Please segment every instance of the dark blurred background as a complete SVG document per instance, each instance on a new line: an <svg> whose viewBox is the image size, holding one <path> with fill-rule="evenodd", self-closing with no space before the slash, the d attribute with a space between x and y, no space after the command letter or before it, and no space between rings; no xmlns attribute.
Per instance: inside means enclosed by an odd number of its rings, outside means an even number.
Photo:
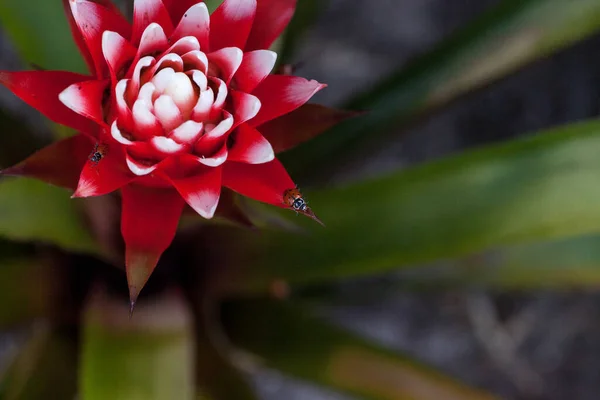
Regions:
<svg viewBox="0 0 600 400"><path fill-rule="evenodd" d="M339 284L335 294L335 302L320 311L337 323L393 349L404 351L470 384L487 389L506 399L600 399L600 327L600 294L555 292L495 293L474 289L467 291L437 291L415 294L398 289L398 275L364 281ZM423 120L373 154L366 154L361 162L347 166L330 179L335 182L351 180L388 170L402 168L470 148L508 139L529 132L567 122L596 116L600 110L600 37L595 37L530 66L513 75L465 97ZM329 87L313 100L334 106L351 94L367 87L414 57L427 51L448 35L500 0L330 0L328 7L308 34L295 57L300 64L297 74L328 83ZM273 371L265 370L252 378L265 400L334 399L348 398L283 377ZM17 69L23 67L0 32L0 68ZM11 110L31 116L34 124L37 115L2 91L0 98ZM3 351L11 351L19 340L18 334L5 336Z"/></svg>

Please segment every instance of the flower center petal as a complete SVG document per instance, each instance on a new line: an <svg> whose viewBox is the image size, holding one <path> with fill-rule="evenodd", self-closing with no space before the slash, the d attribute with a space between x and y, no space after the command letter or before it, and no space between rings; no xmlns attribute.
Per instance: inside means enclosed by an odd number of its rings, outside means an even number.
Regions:
<svg viewBox="0 0 600 400"><path fill-rule="evenodd" d="M189 77L185 73L177 72L170 79L164 91L164 94L170 96L179 109L184 114L190 114L192 109L197 101L198 96L196 94Z"/></svg>

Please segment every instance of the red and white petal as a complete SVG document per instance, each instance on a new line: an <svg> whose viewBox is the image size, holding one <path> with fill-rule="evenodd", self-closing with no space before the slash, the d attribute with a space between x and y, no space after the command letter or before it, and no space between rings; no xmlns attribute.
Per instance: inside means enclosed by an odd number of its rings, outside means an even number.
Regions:
<svg viewBox="0 0 600 400"><path fill-rule="evenodd" d="M221 189L221 168L211 168L207 167L200 170L192 176L184 178L175 179L171 179L172 184L179 193L190 206L200 215L205 218L209 219L213 217L219 201Z"/></svg>
<svg viewBox="0 0 600 400"><path fill-rule="evenodd" d="M210 68L218 67L218 74L208 72L213 76L218 76L227 84L229 84L232 78L240 66L244 55L242 51L238 48L232 47L227 47L208 54L207 56L210 63Z"/></svg>
<svg viewBox="0 0 600 400"><path fill-rule="evenodd" d="M142 57L166 50L169 44L168 38L162 26L156 23L151 23L144 29L138 48L137 57L138 59Z"/></svg>
<svg viewBox="0 0 600 400"><path fill-rule="evenodd" d="M235 88L245 92L252 92L272 71L276 62L277 57L277 53L267 50L257 50L244 54L242 62L234 77Z"/></svg>
<svg viewBox="0 0 600 400"><path fill-rule="evenodd" d="M221 138L231 131L234 126L234 119L232 115L224 110L222 117L222 119L217 125L209 124L205 124L205 134L201 140L212 139L219 139Z"/></svg>
<svg viewBox="0 0 600 400"><path fill-rule="evenodd" d="M0 175L11 176L22 176L34 178L53 185L75 190L79 181L80 173L88 158L89 153L93 147L93 141L89 136L82 134L78 134L47 146L33 154L15 166L0 171Z"/></svg>
<svg viewBox="0 0 600 400"><path fill-rule="evenodd" d="M138 96L141 84L141 75L143 70L154 65L156 62L154 58L150 56L147 56L140 59L134 66L132 64L133 72L131 78L127 86L126 99L129 104L133 103Z"/></svg>
<svg viewBox="0 0 600 400"><path fill-rule="evenodd" d="M125 65L135 57L136 53L136 49L125 39L116 32L104 31L102 38L102 48L105 60L107 62L113 85L117 83L117 74L123 69Z"/></svg>
<svg viewBox="0 0 600 400"><path fill-rule="evenodd" d="M97 130L97 125L88 119L77 114L63 104L59 99L59 93L71 85L89 80L90 77L69 72L55 71L34 71L12 72L0 71L0 82L25 102L39 111L53 121L70 127L76 130L90 134L95 135Z"/></svg>
<svg viewBox="0 0 600 400"><path fill-rule="evenodd" d="M275 158L273 149L269 142L262 136L260 132L246 124L243 124L234 131L230 137L234 144L229 148L228 161L232 161L253 164L263 164L271 161Z"/></svg>
<svg viewBox="0 0 600 400"><path fill-rule="evenodd" d="M203 3L203 0L162 0L168 10L172 21L174 26L178 25L180 21L187 11L193 6L199 3Z"/></svg>
<svg viewBox="0 0 600 400"><path fill-rule="evenodd" d="M148 26L154 23L161 26L167 36L170 36L173 31L173 24L171 21L169 13L162 0L135 0L134 5L132 43L136 45L140 42L142 35Z"/></svg>
<svg viewBox="0 0 600 400"><path fill-rule="evenodd" d="M210 18L208 9L205 4L202 2L191 6L182 16L180 21L171 38L171 40L177 40L186 36L192 36L198 39L201 49L206 51L209 47Z"/></svg>
<svg viewBox="0 0 600 400"><path fill-rule="evenodd" d="M107 80L102 81L94 80L73 84L64 90L59 95L59 100L66 106L78 114L90 119L95 122L101 125L105 125L103 111L103 97L106 89L110 82Z"/></svg>
<svg viewBox="0 0 600 400"><path fill-rule="evenodd" d="M244 48L254 20L256 11L256 0L226 0L211 14L210 37L210 50L215 51L227 47L236 47L242 49Z"/></svg>
<svg viewBox="0 0 600 400"><path fill-rule="evenodd" d="M208 157L203 156L198 158L198 162L206 166L211 167L216 167L220 166L225 163L228 157L228 151L227 147L224 143L218 151L214 154Z"/></svg>
<svg viewBox="0 0 600 400"><path fill-rule="evenodd" d="M249 164L234 162L226 162L223 168L223 186L227 187L243 195L259 201L285 208L288 207L284 204L283 195L286 190L296 187L294 183L281 163L276 159L268 163L260 164Z"/></svg>
<svg viewBox="0 0 600 400"><path fill-rule="evenodd" d="M207 90L208 88L208 80L205 74L204 74L197 70L192 70L194 71L187 71L186 73L189 77L191 74L192 81L197 84L198 89L202 92Z"/></svg>
<svg viewBox="0 0 600 400"><path fill-rule="evenodd" d="M155 136L160 135L164 132L162 126L153 111L153 105L147 98L146 92L150 92L154 90L154 85L148 81L144 86L140 92L140 95L134 104L132 112L134 124L134 130L131 132L137 139L142 140Z"/></svg>
<svg viewBox="0 0 600 400"><path fill-rule="evenodd" d="M303 105L317 92L327 86L314 80L307 80L301 77L278 75L270 75L254 90L252 94L259 98L262 105L258 114L251 122L252 126L256 126L288 113Z"/></svg>
<svg viewBox="0 0 600 400"><path fill-rule="evenodd" d="M64 11L69 23L72 35L77 46L85 61L88 68L89 73L95 76L96 74L96 67L93 58L91 54L76 22L71 11L70 0L63 0Z"/></svg>
<svg viewBox="0 0 600 400"><path fill-rule="evenodd" d="M185 73L179 72L174 72L165 86L163 81L162 93L170 97L182 113L187 113L188 117L197 101L197 97L196 92L189 77ZM161 90L157 84L157 90Z"/></svg>
<svg viewBox="0 0 600 400"><path fill-rule="evenodd" d="M116 32L123 37L127 38L131 36L131 26L123 16L113 7L108 7L91 1L73 0L69 0L72 16L88 48L94 63L97 77L101 78L105 77L108 72L108 68L102 50L102 36L105 31L109 31Z"/></svg>
<svg viewBox="0 0 600 400"><path fill-rule="evenodd" d="M109 146L102 159L96 163L89 161L85 164L81 172L77 188L73 196L76 198L99 196L110 193L120 188L133 180L135 176L129 172L125 165L124 158L124 152L120 146L117 145L113 146ZM90 154L93 148L93 146L89 150Z"/></svg>
<svg viewBox="0 0 600 400"><path fill-rule="evenodd" d="M201 51L192 51L187 53L182 56L182 60L187 67L187 69L196 69L200 71L206 75L208 71L208 59L205 53Z"/></svg>
<svg viewBox="0 0 600 400"><path fill-rule="evenodd" d="M167 95L161 95L154 103L154 113L160 122L165 132L169 132L177 127L183 123L183 116L180 110L177 105L171 97Z"/></svg>
<svg viewBox="0 0 600 400"><path fill-rule="evenodd" d="M293 17L296 6L296 0L258 0L255 19L244 50L249 51L260 49L268 49L272 44L283 32Z"/></svg>
<svg viewBox="0 0 600 400"><path fill-rule="evenodd" d="M175 53L181 56L188 53L192 51L200 51L200 44L197 38L190 36L186 36L179 39L170 47L164 53ZM170 40L173 42L173 39Z"/></svg>
<svg viewBox="0 0 600 400"><path fill-rule="evenodd" d="M130 156L129 154L126 154L125 160L128 168L134 175L139 176L144 176L148 175L156 170L158 165L156 164L143 163Z"/></svg>
<svg viewBox="0 0 600 400"><path fill-rule="evenodd" d="M201 122L197 122L192 120L188 120L182 124L170 133L169 137L175 141L181 144L188 144L193 145L199 137L203 134L204 130L204 124Z"/></svg>
<svg viewBox="0 0 600 400"><path fill-rule="evenodd" d="M192 111L192 119L196 121L203 121L208 118L211 109L212 109L215 98L212 88L208 88L208 89L200 93L197 103Z"/></svg>
<svg viewBox="0 0 600 400"><path fill-rule="evenodd" d="M165 156L176 154L180 153L186 150L187 147L185 145L178 143L174 140L170 138L163 136L154 136L149 142L154 149L159 153Z"/></svg>
<svg viewBox="0 0 600 400"><path fill-rule="evenodd" d="M218 116L222 109L225 104L227 98L228 90L227 86L222 80L214 78L210 78L212 82L217 84L217 90L214 102L211 109L211 114L208 118L212 120Z"/></svg>
<svg viewBox="0 0 600 400"><path fill-rule="evenodd" d="M130 146L135 142L133 142L124 136L118 125L117 121L114 121L111 126L111 137L117 142L126 146Z"/></svg>
<svg viewBox="0 0 600 400"><path fill-rule="evenodd" d="M139 294L155 267L161 255L169 246L174 238L183 207L185 203L179 194L174 189L157 189L131 184L121 188L122 200L121 230L125 243L125 262L131 302L133 306Z"/></svg>
<svg viewBox="0 0 600 400"><path fill-rule="evenodd" d="M133 131L134 127L132 111L128 105L125 99L125 94L130 80L124 79L119 81L115 87L115 101L117 116L117 118L121 127L129 132Z"/></svg>
<svg viewBox="0 0 600 400"><path fill-rule="evenodd" d="M259 112L261 108L261 101L255 96L242 92L231 90L230 94L233 110L234 126L238 126L244 122L252 120Z"/></svg>
<svg viewBox="0 0 600 400"><path fill-rule="evenodd" d="M173 53L169 53L160 58L153 67L146 72L148 79L156 74L161 70L165 68L172 68L176 72L183 72L184 68L184 63L182 58L178 55Z"/></svg>

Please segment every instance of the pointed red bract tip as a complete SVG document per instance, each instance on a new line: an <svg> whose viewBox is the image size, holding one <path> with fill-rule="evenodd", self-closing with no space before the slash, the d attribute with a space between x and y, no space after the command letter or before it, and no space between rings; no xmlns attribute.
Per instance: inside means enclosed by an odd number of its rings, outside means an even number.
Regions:
<svg viewBox="0 0 600 400"><path fill-rule="evenodd" d="M127 248L126 253L126 270L129 289L130 304L135 305L142 289L144 287L158 262L160 255L151 254L142 252L137 252Z"/></svg>
<svg viewBox="0 0 600 400"><path fill-rule="evenodd" d="M136 302L137 301L131 300L130 299L130 303L129 318L131 321L133 314Z"/></svg>

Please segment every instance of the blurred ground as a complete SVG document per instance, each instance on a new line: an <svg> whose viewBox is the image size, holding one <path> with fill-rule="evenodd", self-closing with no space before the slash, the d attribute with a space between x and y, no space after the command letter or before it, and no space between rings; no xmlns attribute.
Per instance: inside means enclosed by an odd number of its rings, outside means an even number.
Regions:
<svg viewBox="0 0 600 400"><path fill-rule="evenodd" d="M488 389L507 399L594 400L600 398L600 315L596 310L600 304L600 294L542 292L523 294L501 294L476 291L415 294L397 292L390 283L391 277L340 286L335 294L335 303L321 311L338 323L394 349L407 352L470 384ZM365 156L364 162L344 170L336 179L368 175L425 161L467 148L505 139L560 123L598 115L600 106L600 36L532 66L486 89L461 100L412 129L395 143L389 144L377 154ZM327 82L330 86L314 100L334 105L348 95L365 87L416 55L427 51L440 40L498 0L330 0L330 6L309 34L298 55L298 61L305 62L297 74ZM252 379L265 400L333 400L346 398L282 377L272 371L264 371ZM20 66L0 36L0 68L15 69ZM16 111L32 115L27 109L13 102L10 106Z"/></svg>

